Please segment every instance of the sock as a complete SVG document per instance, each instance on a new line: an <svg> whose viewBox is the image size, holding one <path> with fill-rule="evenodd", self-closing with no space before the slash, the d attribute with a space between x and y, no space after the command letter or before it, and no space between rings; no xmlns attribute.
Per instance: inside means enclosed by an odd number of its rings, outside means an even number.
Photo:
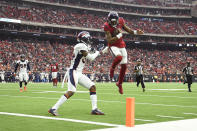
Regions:
<svg viewBox="0 0 197 131"><path fill-rule="evenodd" d="M92 104L92 110L95 110L97 107L97 97L96 92L90 92L90 97Z"/></svg>
<svg viewBox="0 0 197 131"><path fill-rule="evenodd" d="M55 82L56 87L57 85L57 83L58 81L56 77Z"/></svg>
<svg viewBox="0 0 197 131"><path fill-rule="evenodd" d="M19 85L21 89L22 87L22 82L19 82Z"/></svg>
<svg viewBox="0 0 197 131"><path fill-rule="evenodd" d="M125 64L121 64L121 67L119 77L118 83L121 84L122 84L122 83L124 79L125 73L126 73L127 65Z"/></svg>
<svg viewBox="0 0 197 131"><path fill-rule="evenodd" d="M52 109L56 109L57 110L67 99L68 98L64 95L63 95L52 108Z"/></svg>
<svg viewBox="0 0 197 131"><path fill-rule="evenodd" d="M111 67L112 67L114 70L116 66L121 62L122 58L122 56L116 56L115 59L114 59Z"/></svg>

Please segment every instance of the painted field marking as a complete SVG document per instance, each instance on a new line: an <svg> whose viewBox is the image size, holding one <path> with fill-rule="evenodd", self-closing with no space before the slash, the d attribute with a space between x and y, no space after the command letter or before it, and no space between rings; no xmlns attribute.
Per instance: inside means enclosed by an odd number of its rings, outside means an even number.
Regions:
<svg viewBox="0 0 197 131"><path fill-rule="evenodd" d="M151 120L141 119L135 118L135 120L140 121L153 122L155 122L155 120Z"/></svg>
<svg viewBox="0 0 197 131"><path fill-rule="evenodd" d="M31 92L34 93L62 93L63 94L67 92L65 91L41 91L39 92ZM76 91L76 93L89 93L89 91Z"/></svg>
<svg viewBox="0 0 197 131"><path fill-rule="evenodd" d="M180 120L164 122L154 123L143 124L137 125L133 128L127 127L122 127L108 128L104 129L90 130L93 131L197 131L197 125L196 127L197 119L187 119L185 120Z"/></svg>
<svg viewBox="0 0 197 131"><path fill-rule="evenodd" d="M158 106L173 107L189 108L197 108L197 106L188 106L176 105L172 105L160 104L146 103L134 103L137 104L141 104L145 105ZM16 97L20 97L33 98L37 98L48 99L52 99L56 100L60 98L54 98L42 97L38 97L24 96L16 96L4 95L0 95L1 96ZM96 100L100 102L113 103L125 103L127 102L119 101L114 101L100 100ZM75 100L80 101L78 100L83 101L92 101L88 99L69 99L71 100Z"/></svg>
<svg viewBox="0 0 197 131"><path fill-rule="evenodd" d="M115 124L105 123L97 122L82 120L71 119L65 118L48 117L46 116L32 115L26 114L14 113L4 112L0 112L0 115L4 115L17 116L26 117L35 118L46 119L55 120L59 120L73 122L80 123L91 124L105 126L110 126L115 127L124 126L122 125Z"/></svg>
<svg viewBox="0 0 197 131"><path fill-rule="evenodd" d="M181 117L171 116L159 115L157 115L155 116L166 118L176 118L174 119L178 118L183 119L185 117Z"/></svg>
<svg viewBox="0 0 197 131"><path fill-rule="evenodd" d="M150 97L154 96L159 97L165 97L163 98L169 97L170 99L170 97L174 98L178 98L189 99L197 99L197 97L187 97L173 96L175 95L171 96L167 96L157 95L145 95L131 94L122 94L125 96L132 96L130 95L139 96L148 96L146 97L152 96ZM103 95L101 94L112 95L118 95L120 94L106 93L99 93L99 94Z"/></svg>
<svg viewBox="0 0 197 131"><path fill-rule="evenodd" d="M197 116L197 114L195 113L182 113L188 115L193 115Z"/></svg>
<svg viewBox="0 0 197 131"><path fill-rule="evenodd" d="M139 96L146 96L149 97L149 96L153 97L151 96L155 97L153 96L157 97L172 98L170 97L175 98L190 99L197 99L197 97L189 97L191 96L187 97L173 96L169 96L155 95L145 95L131 94L122 94L125 96L132 96L130 95ZM38 90L31 90L28 92L37 93L64 93L67 91L50 91L46 90L48 91ZM106 95L113 95L117 96L120 94L108 93L99 93L97 94ZM87 93L90 91L77 91L77 93ZM14 90L12 89L0 89L1 90ZM16 90L18 90L17 88ZM33 92L34 91L36 92ZM193 95L193 92L192 93Z"/></svg>

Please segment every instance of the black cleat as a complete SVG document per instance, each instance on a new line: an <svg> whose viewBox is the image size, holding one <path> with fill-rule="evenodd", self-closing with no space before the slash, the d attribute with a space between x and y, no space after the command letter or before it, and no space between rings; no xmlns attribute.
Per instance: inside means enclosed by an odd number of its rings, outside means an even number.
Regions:
<svg viewBox="0 0 197 131"><path fill-rule="evenodd" d="M91 114L94 115L104 115L104 113L97 109L93 110L92 110Z"/></svg>
<svg viewBox="0 0 197 131"><path fill-rule="evenodd" d="M52 108L47 111L54 116L58 116L58 114L56 110L57 109L52 109Z"/></svg>
<svg viewBox="0 0 197 131"><path fill-rule="evenodd" d="M145 92L145 88L143 88L143 92Z"/></svg>

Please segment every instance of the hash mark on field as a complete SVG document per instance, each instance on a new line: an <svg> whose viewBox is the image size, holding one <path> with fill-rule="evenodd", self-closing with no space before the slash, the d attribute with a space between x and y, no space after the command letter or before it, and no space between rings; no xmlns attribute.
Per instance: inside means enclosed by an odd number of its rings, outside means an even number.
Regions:
<svg viewBox="0 0 197 131"><path fill-rule="evenodd" d="M182 113L184 114L193 115L197 116L197 114L193 113Z"/></svg>
<svg viewBox="0 0 197 131"><path fill-rule="evenodd" d="M136 118L135 120L140 121L145 121L150 122L154 122L156 120L151 120L139 119Z"/></svg>
<svg viewBox="0 0 197 131"><path fill-rule="evenodd" d="M185 118L183 117L170 116L159 115L155 115L157 116L167 118L176 118L174 119L179 118Z"/></svg>
<svg viewBox="0 0 197 131"><path fill-rule="evenodd" d="M90 124L99 125L106 126L119 127L124 125L113 124L107 123L96 122L83 120L70 119L66 118L62 118L50 117L46 116L32 115L25 114L15 113L4 112L0 112L1 115L5 115L18 116L24 117L37 118L46 119L55 120L59 120L73 122L81 123Z"/></svg>

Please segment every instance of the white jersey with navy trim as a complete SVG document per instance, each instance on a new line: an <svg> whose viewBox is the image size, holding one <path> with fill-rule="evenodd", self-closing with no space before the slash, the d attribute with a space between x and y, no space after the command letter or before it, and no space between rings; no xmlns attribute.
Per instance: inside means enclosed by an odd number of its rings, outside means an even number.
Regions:
<svg viewBox="0 0 197 131"><path fill-rule="evenodd" d="M29 64L28 60L22 61L21 60L17 61L17 62L19 69L19 73L27 73L27 70L29 70L28 67L29 69L28 65L29 67L28 62Z"/></svg>
<svg viewBox="0 0 197 131"><path fill-rule="evenodd" d="M73 56L74 54L72 61L71 59L71 64L70 69L76 70L79 71L83 72L82 71L85 65L86 57L85 58L81 52L81 50L87 51L87 52L89 51L89 47L87 46L83 43L78 43L78 44L74 46Z"/></svg>

